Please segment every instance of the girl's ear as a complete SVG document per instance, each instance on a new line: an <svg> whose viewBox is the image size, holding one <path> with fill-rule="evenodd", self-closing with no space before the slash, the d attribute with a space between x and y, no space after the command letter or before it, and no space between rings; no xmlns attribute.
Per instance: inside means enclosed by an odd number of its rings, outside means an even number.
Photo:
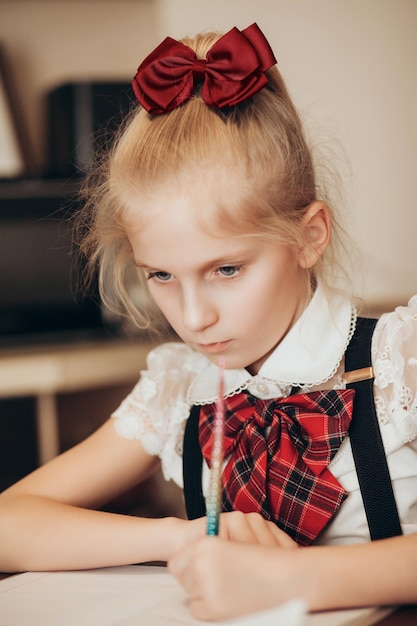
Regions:
<svg viewBox="0 0 417 626"><path fill-rule="evenodd" d="M323 254L327 247L330 239L330 231L331 233L329 208L322 202L314 202L308 208L302 220L301 225L304 243L299 251L299 263L302 268L309 269L313 267Z"/></svg>

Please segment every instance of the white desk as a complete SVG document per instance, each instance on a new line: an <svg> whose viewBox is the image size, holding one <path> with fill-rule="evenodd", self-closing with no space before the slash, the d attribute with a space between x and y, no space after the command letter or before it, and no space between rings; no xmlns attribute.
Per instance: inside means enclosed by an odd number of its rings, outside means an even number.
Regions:
<svg viewBox="0 0 417 626"><path fill-rule="evenodd" d="M72 572L28 573L10 577L0 582L0 623L15 626L90 626L95 623L104 626L137 626L141 624L148 626L196 626L209 624L192 618L187 605L185 594L165 567L127 566L123 567ZM366 626L379 623L385 624L384 618L391 613L393 609L375 608L328 612L306 615L303 604L296 601L266 611L229 621L215 622L219 626L275 626L279 624L287 626ZM401 619L401 615L392 615L394 621L386 624L404 625L417 623ZM415 612L410 619L415 620Z"/></svg>
<svg viewBox="0 0 417 626"><path fill-rule="evenodd" d="M134 382L138 379L140 370L144 368L146 356L154 344L147 342L120 340L108 340L88 343L74 343L70 345L61 345L23 349L21 348L0 350L0 398L31 396L36 397L36 410L39 463L43 464L59 453L59 440L56 395L60 393L78 391Z"/></svg>

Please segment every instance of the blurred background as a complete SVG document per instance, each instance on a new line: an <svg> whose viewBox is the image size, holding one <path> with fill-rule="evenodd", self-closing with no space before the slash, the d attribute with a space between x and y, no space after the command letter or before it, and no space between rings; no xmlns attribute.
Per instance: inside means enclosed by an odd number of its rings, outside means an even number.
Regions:
<svg viewBox="0 0 417 626"><path fill-rule="evenodd" d="M413 0L261 0L254 2L238 0L49 0L0 0L0 43L4 44L15 84L15 90L37 166L42 170L46 160L46 93L62 83L83 80L130 80L143 57L167 35L178 37L202 30L244 28L255 20L270 41L294 99L302 112L312 136L335 152L340 161L347 206L351 215L351 229L366 258L363 280L358 276L357 289L369 302L404 302L416 290L417 268L415 246L417 227L417 117L417 3Z"/></svg>
<svg viewBox="0 0 417 626"><path fill-rule="evenodd" d="M200 31L243 28L256 21L271 44L293 99L301 112L309 134L340 172L346 213L345 224L362 251L362 267L355 276L355 292L364 299L367 310L379 313L406 302L417 290L416 234L417 230L417 2L413 0L159 0L0 0L0 44L3 55L2 76L12 110L8 112L0 92L0 229L0 263L0 303L13 288L3 277L13 267L13 284L19 272L19 264L13 261L11 252L1 254L12 217L27 216L36 209L41 217L46 196L52 203L46 211L54 211L77 183L80 172L69 163L81 137L69 137L69 125L60 116L60 101L81 125L82 116L73 103L74 85L118 85L123 96L129 98L128 85L143 57L167 35L177 38ZM77 427L75 417L83 413L88 398L78 398L79 391L53 391L57 399L55 418L59 420L58 449L71 445L107 416L134 380L141 366L140 362L112 393L106 381L88 404L91 425L80 417ZM39 450L30 453L40 417L33 427L25 423L11 433L20 416L29 414L27 407L14 411L18 399L7 399L7 383L3 384L0 420L10 425L2 440L8 451L22 443L23 432L27 440L25 457L30 459L29 467L39 462ZM15 477L28 469L25 465L9 470L15 454L8 452L9 462L0 471ZM43 270L35 263L40 254L32 254L32 270L42 282ZM30 402L23 385L19 402ZM100 96L88 89L83 101ZM61 88L70 85L70 95ZM104 90L104 101L112 95ZM44 260L44 266L55 264ZM71 133L79 132L71 125ZM64 168L68 156L69 169Z"/></svg>

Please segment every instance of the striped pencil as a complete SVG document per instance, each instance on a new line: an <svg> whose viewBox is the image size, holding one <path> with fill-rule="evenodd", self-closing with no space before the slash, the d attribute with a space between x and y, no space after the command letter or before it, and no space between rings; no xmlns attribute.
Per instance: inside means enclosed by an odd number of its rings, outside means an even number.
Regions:
<svg viewBox="0 0 417 626"><path fill-rule="evenodd" d="M224 391L224 380L225 360L221 359L219 363L220 370L219 375L219 396L216 405L213 433L213 445L211 457L210 482L207 500L207 535L218 535L219 529L219 519L221 508L222 482L223 447L225 412Z"/></svg>

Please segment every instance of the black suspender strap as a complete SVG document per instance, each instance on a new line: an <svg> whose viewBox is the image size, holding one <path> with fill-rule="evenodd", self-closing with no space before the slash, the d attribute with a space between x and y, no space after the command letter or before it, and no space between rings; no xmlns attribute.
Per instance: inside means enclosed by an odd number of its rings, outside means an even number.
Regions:
<svg viewBox="0 0 417 626"><path fill-rule="evenodd" d="M356 382L348 383L346 387L355 389L354 411L349 433L353 455L368 523L372 540L398 535L402 533L384 449L375 409L373 394L373 378ZM202 473L203 459L198 438L200 406L194 405L186 424L183 446L183 465L184 495L187 515L190 520L203 516L207 513L202 489ZM345 355L345 370L348 372L371 367L371 342L376 319L358 318L357 327Z"/></svg>
<svg viewBox="0 0 417 626"><path fill-rule="evenodd" d="M190 415L186 424L183 443L183 467L184 497L187 516L190 520L205 516L206 512L206 507L202 489L202 476L203 458L198 438L200 406L194 405L191 410Z"/></svg>
<svg viewBox="0 0 417 626"><path fill-rule="evenodd" d="M350 383L345 386L355 390L354 409L354 416L349 431L353 455L371 537L372 540L384 538L402 534L401 527L381 435L376 414L373 393L373 377L368 379ZM349 372L371 366L371 342L376 320L364 318L358 318L356 331L350 343L345 356L345 371Z"/></svg>

